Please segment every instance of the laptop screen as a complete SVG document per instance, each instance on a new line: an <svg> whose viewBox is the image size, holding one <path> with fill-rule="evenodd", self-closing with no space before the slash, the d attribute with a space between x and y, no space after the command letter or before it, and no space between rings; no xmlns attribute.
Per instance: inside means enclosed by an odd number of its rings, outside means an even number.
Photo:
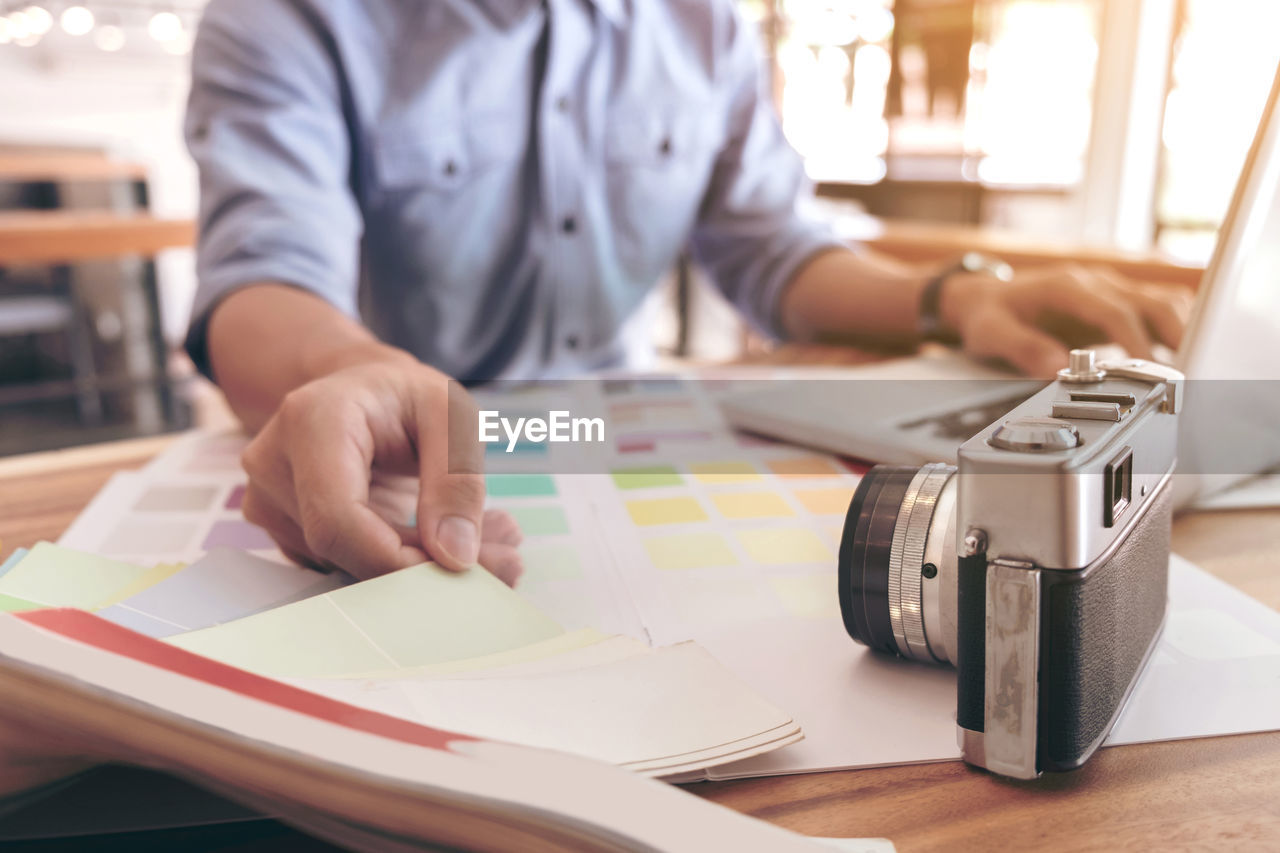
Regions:
<svg viewBox="0 0 1280 853"><path fill-rule="evenodd" d="M1280 112L1277 108L1280 84L1278 72L1220 234L1218 244L1204 277L1177 364L1189 378L1211 380L1280 380Z"/></svg>

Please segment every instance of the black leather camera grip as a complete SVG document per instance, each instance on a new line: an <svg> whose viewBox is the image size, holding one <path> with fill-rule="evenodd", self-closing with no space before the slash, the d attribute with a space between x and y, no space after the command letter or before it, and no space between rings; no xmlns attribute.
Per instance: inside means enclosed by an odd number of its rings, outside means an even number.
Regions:
<svg viewBox="0 0 1280 853"><path fill-rule="evenodd" d="M1044 571L1038 762L1042 771L1073 770L1083 764L1109 732L1158 634L1166 612L1172 501L1172 489L1166 486L1151 502L1143 516L1135 521L1118 550L1087 572Z"/></svg>
<svg viewBox="0 0 1280 853"><path fill-rule="evenodd" d="M972 556L958 558L957 621L957 725L976 732L984 732L986 588L987 555L982 553Z"/></svg>

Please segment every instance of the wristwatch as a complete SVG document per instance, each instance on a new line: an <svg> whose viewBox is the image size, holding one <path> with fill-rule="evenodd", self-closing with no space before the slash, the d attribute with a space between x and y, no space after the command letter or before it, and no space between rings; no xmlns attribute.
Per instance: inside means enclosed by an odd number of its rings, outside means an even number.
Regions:
<svg viewBox="0 0 1280 853"><path fill-rule="evenodd" d="M1009 263L977 252L967 252L957 261L948 265L927 282L921 292L917 323L918 336L923 341L954 344L959 342L956 336L943 330L940 312L942 287L951 277L960 273L985 273L1001 281L1010 281L1014 275Z"/></svg>

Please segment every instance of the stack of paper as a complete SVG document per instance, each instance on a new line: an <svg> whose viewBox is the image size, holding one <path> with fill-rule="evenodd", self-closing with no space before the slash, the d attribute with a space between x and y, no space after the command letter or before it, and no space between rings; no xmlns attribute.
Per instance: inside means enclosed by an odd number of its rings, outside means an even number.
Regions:
<svg viewBox="0 0 1280 853"><path fill-rule="evenodd" d="M640 641L586 629L570 633L483 569L453 574L428 563L358 584L222 549L189 566L137 567L42 543L12 562L0 582L0 594L8 611L67 605L97 611L99 616L207 657L347 702L437 728L597 758L650 775L685 773L756 755L801 739L800 727L691 642L654 650Z"/></svg>

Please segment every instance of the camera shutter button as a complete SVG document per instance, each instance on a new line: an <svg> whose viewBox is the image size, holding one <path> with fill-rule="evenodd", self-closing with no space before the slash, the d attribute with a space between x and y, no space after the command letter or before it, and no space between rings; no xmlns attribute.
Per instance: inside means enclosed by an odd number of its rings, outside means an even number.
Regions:
<svg viewBox="0 0 1280 853"><path fill-rule="evenodd" d="M1048 452L1068 450L1080 445L1079 432L1073 424L1060 419L1043 417L1022 417L1008 420L994 431L988 442L994 447L1017 452Z"/></svg>

